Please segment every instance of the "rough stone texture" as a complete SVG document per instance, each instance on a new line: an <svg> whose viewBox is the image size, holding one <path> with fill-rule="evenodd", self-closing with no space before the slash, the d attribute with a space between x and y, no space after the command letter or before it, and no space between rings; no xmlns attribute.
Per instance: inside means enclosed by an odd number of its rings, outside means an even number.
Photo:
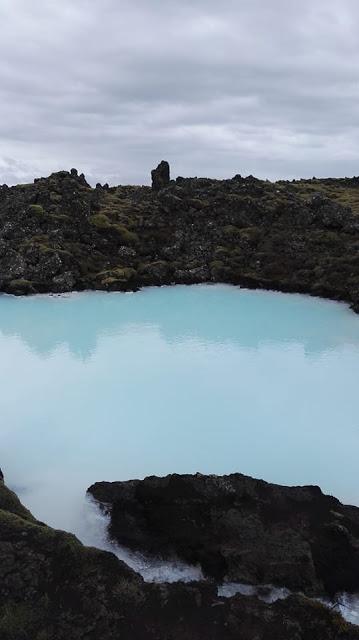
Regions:
<svg viewBox="0 0 359 640"><path fill-rule="evenodd" d="M238 474L226 476L174 475L163 478L149 477L142 481L100 482L89 488L89 493L111 513L109 532L113 539L129 547L169 556L174 553L191 563L200 563L205 575L216 579L254 584L273 584L309 594L333 594L340 591L359 591L359 508L344 506L335 498L324 495L318 487L283 487Z"/></svg>
<svg viewBox="0 0 359 640"><path fill-rule="evenodd" d="M198 178L184 178L171 182L159 191L146 187L124 186L92 189L74 170L60 172L36 180L34 184L0 188L0 291L20 295L43 292L91 289L110 290L135 290L141 286L178 283L226 282L245 286L302 292L347 301L359 312L359 179L323 180L273 183L237 176L227 181Z"/></svg>
<svg viewBox="0 0 359 640"><path fill-rule="evenodd" d="M170 169L169 165L167 161L161 161L157 168L151 171L152 183L152 188L154 191L158 191L168 186L170 179Z"/></svg>
<svg viewBox="0 0 359 640"><path fill-rule="evenodd" d="M359 629L348 624L338 615L307 598L296 596L272 605L265 604L256 599L237 596L226 600L218 597L214 586L202 583L163 585L147 584L113 555L96 549L83 547L73 535L54 530L35 520L21 504L16 496L0 482L0 640L262 640L359 640Z"/></svg>

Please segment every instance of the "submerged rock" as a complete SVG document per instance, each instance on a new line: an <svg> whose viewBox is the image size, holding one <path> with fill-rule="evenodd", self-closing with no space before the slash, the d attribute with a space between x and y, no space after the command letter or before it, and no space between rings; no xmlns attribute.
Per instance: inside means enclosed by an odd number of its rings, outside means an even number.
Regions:
<svg viewBox="0 0 359 640"><path fill-rule="evenodd" d="M111 553L85 547L72 535L54 530L39 522L22 506L16 495L0 482L0 636L2 640L180 640L287 640L359 640L359 629L348 624L338 615L321 605L305 597L293 596L270 605L259 600L238 595L227 599L220 598L214 585L201 583L148 585L133 571Z"/></svg>
<svg viewBox="0 0 359 640"><path fill-rule="evenodd" d="M102 482L95 484L87 491L110 512L109 535L117 542L132 548L166 556L176 553L181 559L194 564L199 563L205 575L218 581L245 582L252 584L272 584L313 595L331 594L342 591L359 591L359 508L344 506L333 497L324 495L318 486L288 487L271 484L238 474L226 476L184 475L173 474L164 478L149 477L142 481L138 480L112 483Z"/></svg>

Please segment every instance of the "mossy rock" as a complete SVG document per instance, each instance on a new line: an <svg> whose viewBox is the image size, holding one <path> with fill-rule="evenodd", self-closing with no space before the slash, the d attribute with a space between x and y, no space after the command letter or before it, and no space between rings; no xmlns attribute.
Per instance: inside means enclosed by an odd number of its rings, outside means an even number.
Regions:
<svg viewBox="0 0 359 640"><path fill-rule="evenodd" d="M139 243L139 239L138 235L134 232L130 231L129 229L124 226L120 224L113 224L112 227L121 237L122 240L124 244L137 244Z"/></svg>
<svg viewBox="0 0 359 640"><path fill-rule="evenodd" d="M198 198L191 198L186 201L186 205L196 210L200 210L204 208L209 205L208 201L204 201ZM183 202L179 199L181 204Z"/></svg>
<svg viewBox="0 0 359 640"><path fill-rule="evenodd" d="M107 278L102 279L100 283L102 287L108 288L113 286L117 284L119 281L116 277L112 276L105 277Z"/></svg>
<svg viewBox="0 0 359 640"><path fill-rule="evenodd" d="M104 213L99 213L94 215L90 216L89 221L91 225L99 229L110 230L120 235L123 244L137 244L139 241L138 235L134 232L130 231L127 227L121 224L117 223L112 223L108 216Z"/></svg>
<svg viewBox="0 0 359 640"><path fill-rule="evenodd" d="M107 229L111 227L112 226L109 219L105 214L101 213L97 214L96 214L89 217L89 223L93 226L99 229Z"/></svg>
<svg viewBox="0 0 359 640"><path fill-rule="evenodd" d="M31 215L42 216L46 213L45 212L43 206L38 204L33 204L31 205L30 205L28 210Z"/></svg>
<svg viewBox="0 0 359 640"><path fill-rule="evenodd" d="M60 249L49 246L49 245L38 242L39 243L34 243L33 247L34 246L37 246L39 251L43 254L48 256L51 255L55 254L59 256L61 256L65 258L68 257L72 258L72 253L69 251L64 249Z"/></svg>
<svg viewBox="0 0 359 640"><path fill-rule="evenodd" d="M41 253L46 254L51 254L55 252L56 252L53 248L48 245L39 243L37 243L38 248Z"/></svg>
<svg viewBox="0 0 359 640"><path fill-rule="evenodd" d="M6 511L21 517L25 519L30 521L35 522L35 520L31 513L24 507L15 493L6 487L6 485L0 480L0 510Z"/></svg>
<svg viewBox="0 0 359 640"><path fill-rule="evenodd" d="M54 213L49 215L49 218L55 222L63 222L70 221L71 219L69 215L63 214L57 214Z"/></svg>
<svg viewBox="0 0 359 640"><path fill-rule="evenodd" d="M49 241L49 236L45 234L40 234L31 237L27 239L22 242L22 246L26 246L31 245L43 243L41 244L47 244Z"/></svg>
<svg viewBox="0 0 359 640"><path fill-rule="evenodd" d="M226 225L223 229L224 234L229 237L236 237L240 236L241 230L237 227L233 225Z"/></svg>
<svg viewBox="0 0 359 640"><path fill-rule="evenodd" d="M114 268L113 272L116 277L121 280L127 281L134 277L137 273L135 269L128 267L119 267L115 269Z"/></svg>
<svg viewBox="0 0 359 640"><path fill-rule="evenodd" d="M217 259L219 260L222 258L229 256L231 252L231 250L226 247L222 246L218 246L215 250L215 252L214 253L216 261Z"/></svg>
<svg viewBox="0 0 359 640"><path fill-rule="evenodd" d="M53 192L51 192L50 195L50 201L54 203L57 203L61 202L62 198L62 197L59 193Z"/></svg>
<svg viewBox="0 0 359 640"><path fill-rule="evenodd" d="M215 260L210 263L211 278L215 280L219 280L219 281L223 279L225 271L225 266L223 262L219 260Z"/></svg>
<svg viewBox="0 0 359 640"><path fill-rule="evenodd" d="M24 279L13 279L9 284L10 291L17 294L27 294L34 293L35 291L32 282L28 280Z"/></svg>
<svg viewBox="0 0 359 640"><path fill-rule="evenodd" d="M154 270L152 269L167 271L169 266L167 261L163 260L158 260L153 262L147 263L140 263L138 266L138 271L142 274Z"/></svg>
<svg viewBox="0 0 359 640"><path fill-rule="evenodd" d="M261 234L261 230L257 227L248 227L240 229L240 238L251 242L256 241L260 238Z"/></svg>
<svg viewBox="0 0 359 640"><path fill-rule="evenodd" d="M221 269L224 265L225 264L221 261L219 260L215 260L211 262L210 265L211 270L216 270Z"/></svg>
<svg viewBox="0 0 359 640"><path fill-rule="evenodd" d="M130 267L116 267L116 268L98 273L95 279L100 280L101 286L108 287L114 286L118 284L123 284L128 282L134 279L137 274L136 270Z"/></svg>

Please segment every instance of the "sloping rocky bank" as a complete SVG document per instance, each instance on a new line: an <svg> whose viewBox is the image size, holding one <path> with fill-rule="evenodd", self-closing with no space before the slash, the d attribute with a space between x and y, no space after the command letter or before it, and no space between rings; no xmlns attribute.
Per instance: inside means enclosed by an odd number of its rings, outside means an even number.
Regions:
<svg viewBox="0 0 359 640"><path fill-rule="evenodd" d="M110 553L83 546L73 535L54 530L39 522L22 506L16 495L6 487L1 476L0 485L0 640L177 640L291 640L359 640L359 629L348 624L338 615L318 603L303 596L293 596L270 605L251 597L237 596L226 599L218 597L215 587L206 583L148 585L135 573Z"/></svg>
<svg viewBox="0 0 359 640"><path fill-rule="evenodd" d="M340 591L359 592L359 508L342 505L337 499L325 495L316 486L288 487L271 484L239 474L225 476L183 475L174 474L163 478L149 477L145 479L114 483L98 482L87 490L110 515L109 533L111 538L125 546L168 557L175 554L189 563L200 564L204 575L217 581L247 583L255 585L271 584L312 595L333 595Z"/></svg>
<svg viewBox="0 0 359 640"><path fill-rule="evenodd" d="M92 189L76 169L58 172L29 184L0 187L0 291L17 294L93 289L108 290L134 290L141 286L180 283L225 282L248 286L302 292L347 301L359 312L359 178L311 180L272 183L238 175L228 180L180 177L170 181L168 164L163 162L152 173L153 187L99 185Z"/></svg>

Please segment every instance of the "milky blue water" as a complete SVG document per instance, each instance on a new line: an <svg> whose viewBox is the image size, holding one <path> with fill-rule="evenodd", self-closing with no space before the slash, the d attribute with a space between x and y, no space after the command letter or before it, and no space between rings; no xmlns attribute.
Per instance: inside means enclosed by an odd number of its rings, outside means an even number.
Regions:
<svg viewBox="0 0 359 640"><path fill-rule="evenodd" d="M195 472L223 474L237 471L282 484L316 484L348 503L359 504L358 460L359 444L358 413L359 347L359 318L344 305L303 296L244 290L226 285L146 289L136 294L91 293L23 298L0 296L0 463L8 482L37 517L54 526L73 531L85 540L92 522L84 517L86 488L95 481L140 478L150 474Z"/></svg>

